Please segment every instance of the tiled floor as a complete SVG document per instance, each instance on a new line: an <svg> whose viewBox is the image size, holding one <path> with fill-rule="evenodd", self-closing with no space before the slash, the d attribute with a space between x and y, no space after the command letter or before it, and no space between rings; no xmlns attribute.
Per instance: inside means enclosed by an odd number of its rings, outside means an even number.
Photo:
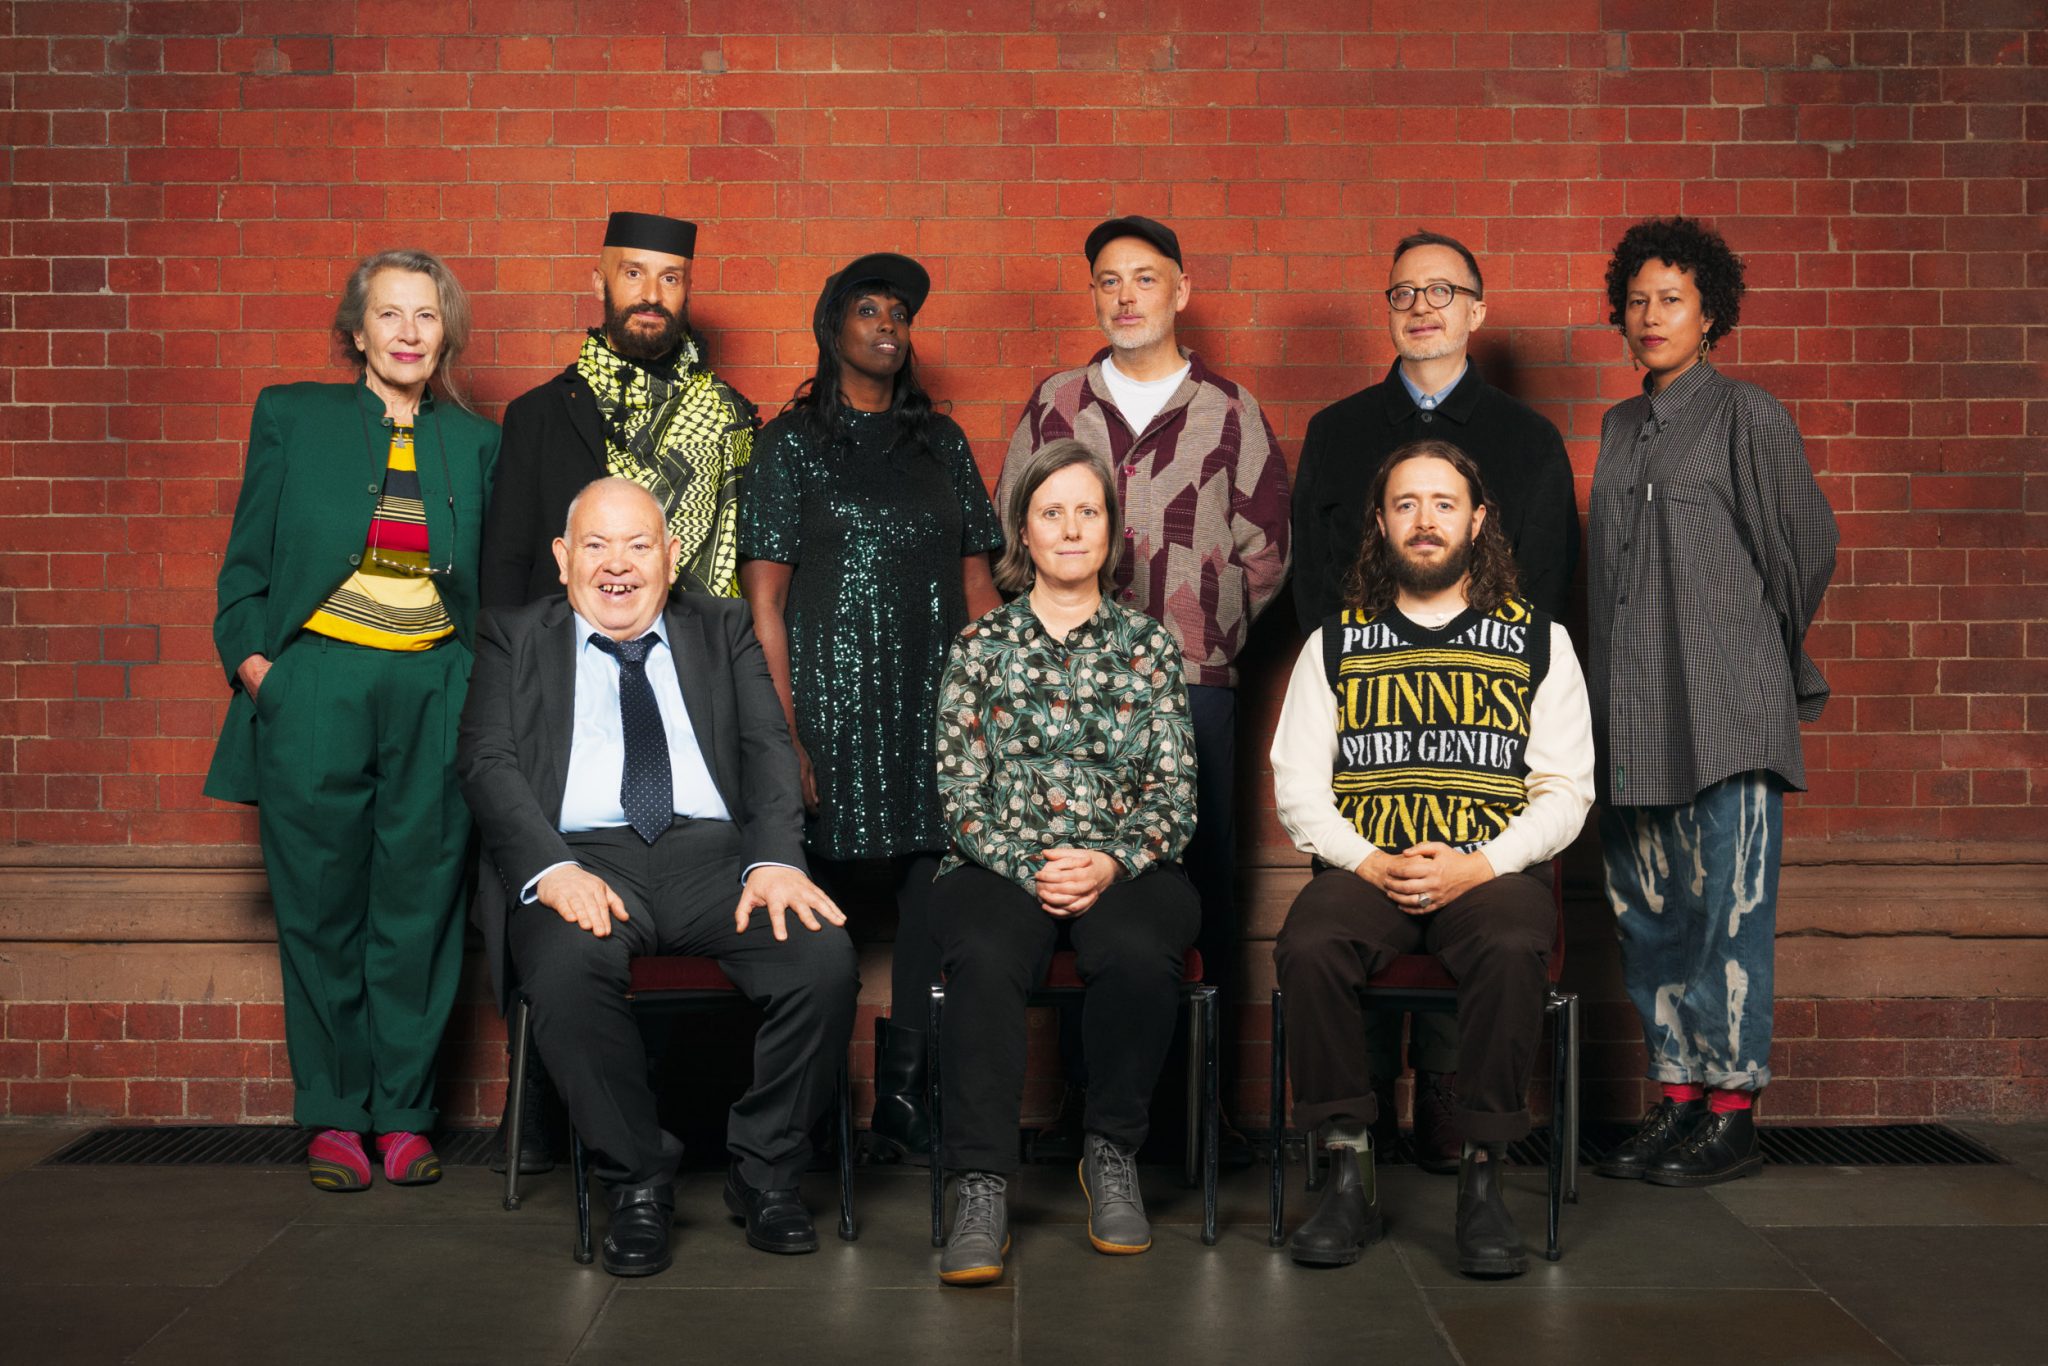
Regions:
<svg viewBox="0 0 2048 1366"><path fill-rule="evenodd" d="M2005 1168L1775 1170L1726 1188L1683 1192L1585 1177L1582 1204L1565 1210L1565 1258L1507 1284L1473 1283L1455 1273L1450 1228L1455 1182L1400 1168L1382 1176L1391 1237L1351 1269L1304 1271L1265 1245L1263 1168L1227 1177L1221 1244L1199 1244L1199 1201L1163 1169L1145 1174L1159 1237L1150 1255L1107 1259L1088 1249L1072 1172L1032 1168L1015 1189L1011 1270L996 1287L954 1291L937 1285L920 1171L864 1168L859 1176L860 1240L794 1259L749 1251L719 1205L717 1175L691 1176L683 1187L676 1265L664 1276L624 1283L570 1261L571 1215L564 1172L532 1179L524 1209L505 1214L488 1172L457 1168L437 1187L323 1196L296 1170L36 1167L72 1130L0 1126L0 1362L25 1366L286 1363L489 1364L707 1361L1437 1363L1591 1366L1671 1360L1741 1363L2048 1363L2048 1125L1970 1130L2016 1161ZM1512 1205L1527 1234L1541 1233L1541 1173L1514 1178ZM830 1176L807 1188L815 1210L836 1205ZM1290 1219L1307 1208L1294 1172Z"/></svg>

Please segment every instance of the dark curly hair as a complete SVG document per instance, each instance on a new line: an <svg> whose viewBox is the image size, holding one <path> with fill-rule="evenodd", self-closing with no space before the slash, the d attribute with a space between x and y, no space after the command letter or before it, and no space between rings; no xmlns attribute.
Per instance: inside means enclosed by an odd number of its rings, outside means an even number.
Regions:
<svg viewBox="0 0 2048 1366"><path fill-rule="evenodd" d="M1639 270L1653 259L1689 272L1700 294L1702 315L1711 320L1704 340L1711 347L1736 327L1745 286L1744 264L1717 232L1694 218L1676 217L1668 219L1651 219L1631 226L1616 245L1606 272L1606 286L1610 307L1610 325L1623 328L1628 285Z"/></svg>
<svg viewBox="0 0 2048 1366"><path fill-rule="evenodd" d="M1360 554L1345 584L1347 606L1371 617L1392 608L1399 587L1394 573L1396 551L1386 538L1376 514L1383 509L1387 484L1395 468L1415 458L1433 458L1446 461L1465 479L1473 506L1487 508L1473 551L1466 591L1468 604L1483 613L1492 613L1519 591L1517 568L1496 507L1487 497L1477 463L1457 446L1443 440L1422 440L1403 445L1387 455L1372 482Z"/></svg>
<svg viewBox="0 0 2048 1366"><path fill-rule="evenodd" d="M840 387L840 374L845 363L840 344L841 329L854 302L868 293L895 298L881 283L872 281L847 282L814 309L813 330L819 352L815 373L800 384L782 411L792 413L806 439L816 447L828 448L843 438L838 429L838 416L847 409ZM894 377L891 406L896 428L891 450L936 457L931 435L931 417L937 409L915 374L915 346L905 337L903 365Z"/></svg>

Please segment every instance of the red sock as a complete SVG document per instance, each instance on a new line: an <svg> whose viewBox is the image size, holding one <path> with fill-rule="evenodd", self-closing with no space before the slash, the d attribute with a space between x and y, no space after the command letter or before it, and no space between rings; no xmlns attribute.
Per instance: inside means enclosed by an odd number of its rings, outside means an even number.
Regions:
<svg viewBox="0 0 2048 1366"><path fill-rule="evenodd" d="M1696 1102L1704 1097L1705 1089L1701 1084L1693 1083L1676 1084L1666 1083L1661 1085L1663 1098L1674 1103L1685 1103Z"/></svg>
<svg viewBox="0 0 2048 1366"><path fill-rule="evenodd" d="M1709 1113L1718 1114L1746 1110L1752 1107L1754 1096L1753 1091L1722 1088L1714 1088L1709 1097Z"/></svg>

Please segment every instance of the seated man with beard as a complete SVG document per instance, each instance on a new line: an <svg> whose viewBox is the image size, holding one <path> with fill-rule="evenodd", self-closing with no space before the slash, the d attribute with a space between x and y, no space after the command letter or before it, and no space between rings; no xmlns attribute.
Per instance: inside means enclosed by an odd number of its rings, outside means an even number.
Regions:
<svg viewBox="0 0 2048 1366"><path fill-rule="evenodd" d="M1498 1174L1506 1146L1532 1127L1525 1099L1540 1029L1554 914L1548 863L1578 835L1593 797L1593 746L1584 681L1565 630L1517 596L1515 565L1472 459L1445 441L1418 441L1392 451L1375 476L1364 539L1344 609L1307 640L1293 673L1271 751L1279 818L1298 847L1314 856L1316 873L1294 902L1274 949L1288 1012L1287 1040L1298 1127L1319 1128L1333 1164L1320 1206L1294 1234L1290 1254L1301 1264L1348 1265L1380 1234L1367 1129L1376 1114L1359 987L1402 953L1434 953L1459 984L1461 1161L1455 1230L1460 1271L1473 1276L1516 1276L1527 1266L1519 1235L1502 1201Z"/></svg>

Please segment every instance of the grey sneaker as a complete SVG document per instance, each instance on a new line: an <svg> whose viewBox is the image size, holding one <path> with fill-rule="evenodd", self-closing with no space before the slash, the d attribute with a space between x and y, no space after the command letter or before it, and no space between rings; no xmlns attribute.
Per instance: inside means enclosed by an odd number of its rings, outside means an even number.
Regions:
<svg viewBox="0 0 2048 1366"><path fill-rule="evenodd" d="M1130 1255L1145 1252L1152 1244L1151 1229L1143 1207L1134 1152L1093 1133L1086 1134L1079 1170L1081 1183L1089 1201L1088 1227L1090 1240L1096 1251L1113 1255Z"/></svg>
<svg viewBox="0 0 2048 1366"><path fill-rule="evenodd" d="M961 1174L955 1184L956 1207L952 1229L941 1257L940 1280L949 1285L983 1284L999 1279L1004 1269L1003 1259L1010 1247L1005 1178L996 1174L970 1171Z"/></svg>

